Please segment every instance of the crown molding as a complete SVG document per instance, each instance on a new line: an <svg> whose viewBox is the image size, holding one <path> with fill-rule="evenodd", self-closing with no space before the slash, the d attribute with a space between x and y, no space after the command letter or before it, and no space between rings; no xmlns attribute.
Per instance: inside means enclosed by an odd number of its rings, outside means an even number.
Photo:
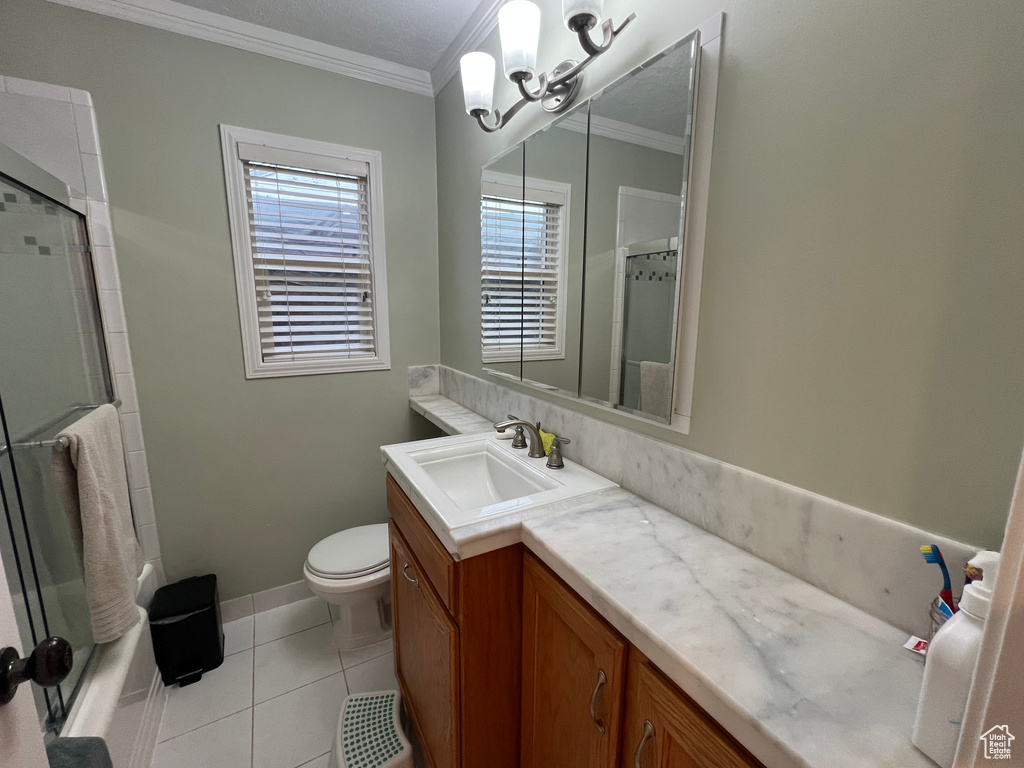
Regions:
<svg viewBox="0 0 1024 768"><path fill-rule="evenodd" d="M590 132L596 135L675 154L684 154L686 150L685 139L624 122L597 116L590 116ZM557 123L557 127L581 133L587 133L587 119L582 113L576 113Z"/></svg>
<svg viewBox="0 0 1024 768"><path fill-rule="evenodd" d="M460 58L466 52L477 49L497 24L497 13L506 0L483 0L432 69L430 75L433 86L433 92L436 96L458 72Z"/></svg>
<svg viewBox="0 0 1024 768"><path fill-rule="evenodd" d="M587 134L588 129L587 117L581 111L577 111L561 120L556 123L554 127L570 130L579 133Z"/></svg>
<svg viewBox="0 0 1024 768"><path fill-rule="evenodd" d="M335 73L423 95L434 96L429 72L315 41L167 0L48 0L54 3L124 20Z"/></svg>

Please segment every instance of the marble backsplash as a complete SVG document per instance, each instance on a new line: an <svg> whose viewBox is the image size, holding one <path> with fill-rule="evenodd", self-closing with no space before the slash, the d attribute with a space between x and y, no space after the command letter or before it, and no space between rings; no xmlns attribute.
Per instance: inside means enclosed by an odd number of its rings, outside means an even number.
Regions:
<svg viewBox="0 0 1024 768"><path fill-rule="evenodd" d="M909 633L927 638L930 626L928 610L942 583L937 567L925 563L918 548L923 544L937 544L942 550L959 593L957 574L978 548L925 531L585 415L444 366L423 366L415 376L420 394L429 394L436 378L440 394L494 421L510 413L542 423L547 430L573 438L563 455L608 478L641 497L865 611Z"/></svg>
<svg viewBox="0 0 1024 768"><path fill-rule="evenodd" d="M440 394L440 366L436 365L409 366L409 397L436 395Z"/></svg>

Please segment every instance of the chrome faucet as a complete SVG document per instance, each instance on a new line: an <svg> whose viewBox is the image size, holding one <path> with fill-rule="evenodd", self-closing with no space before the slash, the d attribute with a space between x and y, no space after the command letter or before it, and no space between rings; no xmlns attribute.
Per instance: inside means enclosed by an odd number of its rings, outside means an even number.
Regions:
<svg viewBox="0 0 1024 768"><path fill-rule="evenodd" d="M518 418L506 421L497 423L493 425L497 432L502 433L507 429L513 427L521 427L527 431L529 435L529 451L528 456L532 458L545 458L545 454L542 441L539 430L539 426Z"/></svg>

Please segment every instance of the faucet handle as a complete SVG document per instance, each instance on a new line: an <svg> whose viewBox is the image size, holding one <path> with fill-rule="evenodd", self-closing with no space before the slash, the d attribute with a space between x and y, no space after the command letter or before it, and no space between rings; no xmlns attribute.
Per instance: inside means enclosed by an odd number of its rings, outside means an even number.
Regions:
<svg viewBox="0 0 1024 768"><path fill-rule="evenodd" d="M564 462L561 453L561 445L572 442L569 438L555 436L553 440L546 464L547 468L552 469L564 469Z"/></svg>
<svg viewBox="0 0 1024 768"><path fill-rule="evenodd" d="M512 442L512 448L517 449L523 449L527 447L527 443L523 426L518 424L515 428L515 433Z"/></svg>

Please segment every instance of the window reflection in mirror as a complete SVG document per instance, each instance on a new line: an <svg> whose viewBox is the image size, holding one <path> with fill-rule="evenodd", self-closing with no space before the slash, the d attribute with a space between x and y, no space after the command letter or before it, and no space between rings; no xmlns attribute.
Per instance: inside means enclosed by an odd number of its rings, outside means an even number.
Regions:
<svg viewBox="0 0 1024 768"><path fill-rule="evenodd" d="M518 145L484 167L481 176L481 345L483 367L521 379L522 338L524 198L523 194L524 158L522 145Z"/></svg>
<svg viewBox="0 0 1024 768"><path fill-rule="evenodd" d="M591 102L587 233L581 396L664 422L671 418L682 260L683 226L688 173L697 47L696 37L690 36L660 58L620 81Z"/></svg>

